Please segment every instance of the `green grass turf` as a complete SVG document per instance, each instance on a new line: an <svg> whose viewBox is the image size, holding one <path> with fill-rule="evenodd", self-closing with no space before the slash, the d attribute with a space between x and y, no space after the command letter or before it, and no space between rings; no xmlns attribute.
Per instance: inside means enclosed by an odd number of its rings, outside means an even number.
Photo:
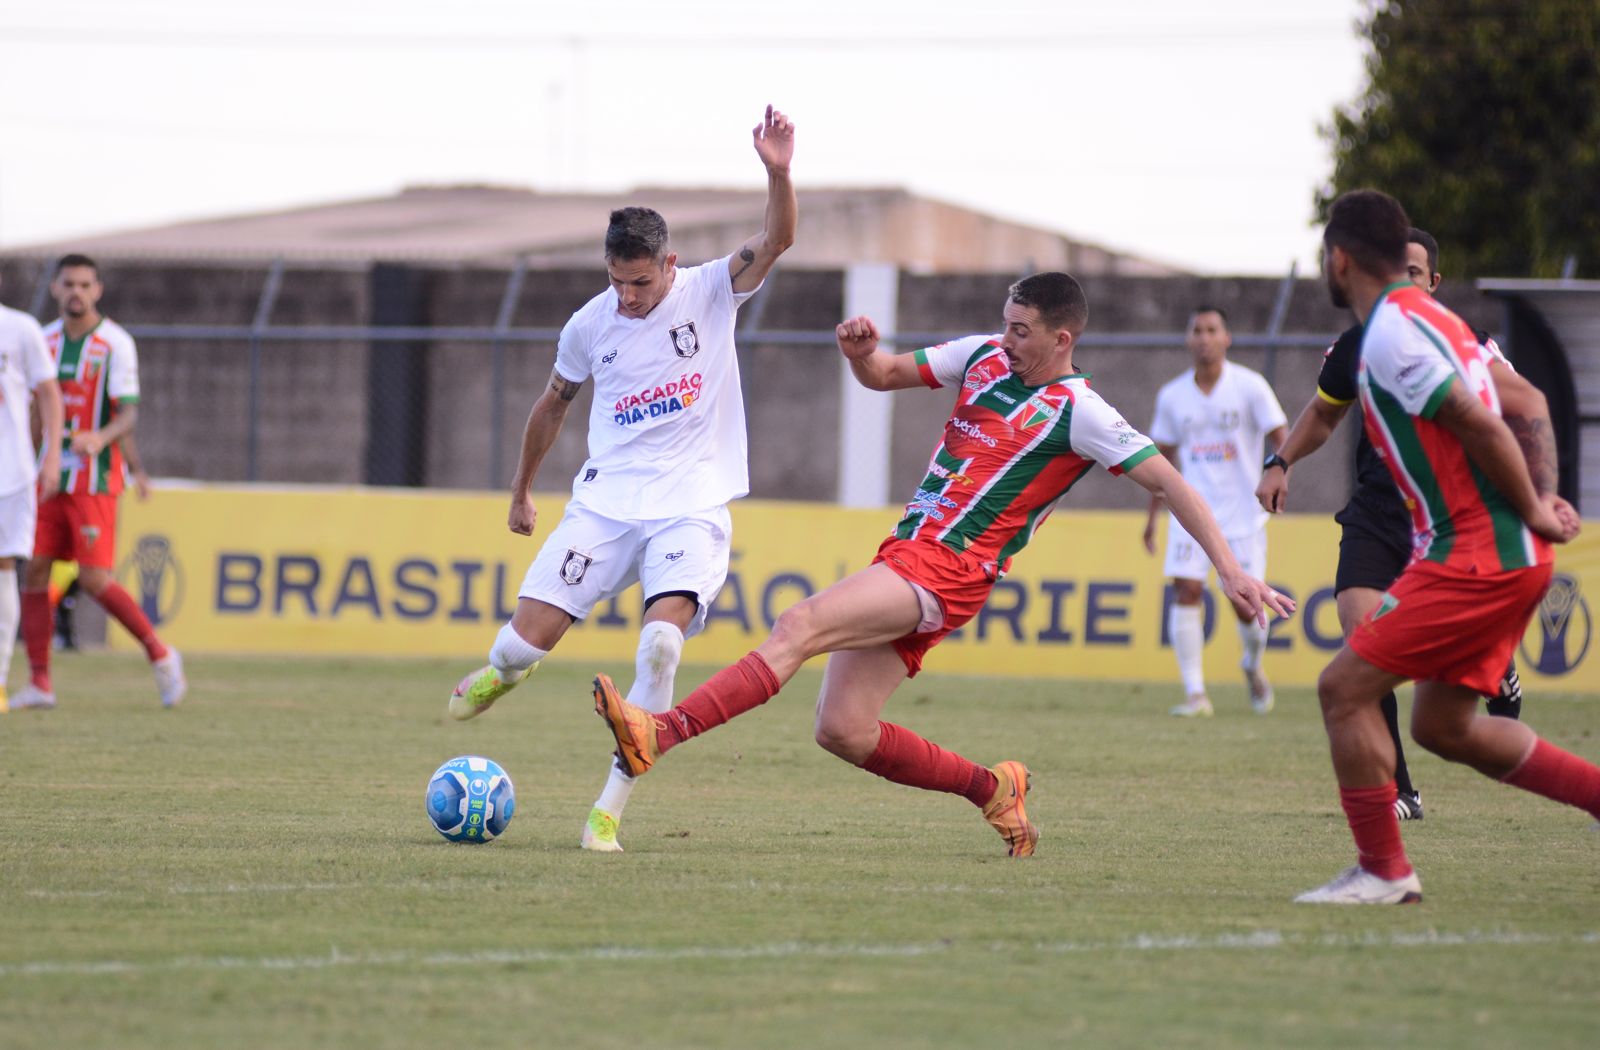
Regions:
<svg viewBox="0 0 1600 1050"><path fill-rule="evenodd" d="M461 664L311 659L192 659L190 701L162 712L145 669L127 656L87 655L59 661L59 710L0 716L0 1047L439 1046L466 1036L514 1046L1004 1046L1022 1042L1108 1046L1593 1046L1600 981L1600 837L1582 814L1492 783L1412 749L1428 819L1405 830L1428 899L1412 908L1296 907L1289 899L1353 862L1311 693L1286 689L1270 718L1249 715L1240 687L1217 688L1218 717L1194 723L1166 717L1171 688L922 676L893 699L888 716L980 761L1021 758L1035 771L1029 811L1045 832L1037 858L1016 862L965 801L890 785L826 756L809 738L817 675L807 671L773 704L670 755L637 790L623 824L624 856L591 855L575 848L582 822L604 776L609 737L588 706L588 668L547 666L482 719L459 725L442 717ZM425 778L445 758L474 751L496 758L517 782L519 809L506 837L483 847L448 845L425 822ZM1600 759L1596 701L1544 694L1528 698L1530 722L1561 745ZM684 668L680 696L708 670Z"/></svg>

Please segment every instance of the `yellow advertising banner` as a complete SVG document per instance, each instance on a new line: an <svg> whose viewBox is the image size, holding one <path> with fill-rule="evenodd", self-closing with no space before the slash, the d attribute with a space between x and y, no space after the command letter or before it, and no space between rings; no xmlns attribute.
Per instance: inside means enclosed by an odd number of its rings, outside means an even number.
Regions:
<svg viewBox="0 0 1600 1050"><path fill-rule="evenodd" d="M538 496L539 520L533 539L512 535L504 525L508 501L500 495L420 490L219 486L161 487L147 503L122 501L118 575L169 641L190 652L485 656L499 625L510 617L526 567L563 512L564 496ZM925 667L935 672L1177 682L1176 666L1164 635L1169 589L1161 578L1161 560L1142 549L1142 513L1063 512L1053 515L975 620L930 653ZM710 610L707 630L685 648L686 662L728 664L761 641L782 609L867 564L899 510L861 511L814 504L745 500L733 504L734 539L729 579ZM1286 516L1269 524L1268 582L1300 601L1298 614L1273 626L1265 669L1280 684L1310 685L1341 641L1332 591L1339 529L1327 516ZM1600 592L1600 530L1593 530L1560 553L1555 583L1524 638L1518 660L1529 686L1600 693L1600 661L1587 662L1593 630L1587 594ZM601 606L569 632L552 658L570 661L631 661L643 608L638 587ZM1207 675L1211 681L1234 682L1240 647L1231 612L1213 592L1207 596ZM111 644L125 648L132 643L113 627Z"/></svg>

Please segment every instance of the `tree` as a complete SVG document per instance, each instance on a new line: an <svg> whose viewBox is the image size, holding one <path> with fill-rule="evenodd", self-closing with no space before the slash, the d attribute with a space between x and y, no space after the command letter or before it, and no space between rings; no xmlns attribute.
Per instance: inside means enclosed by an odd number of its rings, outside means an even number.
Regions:
<svg viewBox="0 0 1600 1050"><path fill-rule="evenodd" d="M1600 0L1367 0L1359 28L1368 45L1366 90L1353 104L1339 108L1321 132L1334 148L1334 169L1329 183L1316 193L1315 208L1321 218L1339 192L1368 186L1397 196L1415 223L1438 237L1447 273L1463 276L1560 276L1568 256L1576 257L1579 274L1600 275Z"/></svg>

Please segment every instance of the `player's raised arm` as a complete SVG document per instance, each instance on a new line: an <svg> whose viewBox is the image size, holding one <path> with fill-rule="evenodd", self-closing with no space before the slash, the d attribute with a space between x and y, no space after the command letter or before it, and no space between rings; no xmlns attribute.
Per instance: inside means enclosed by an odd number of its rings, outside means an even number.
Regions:
<svg viewBox="0 0 1600 1050"><path fill-rule="evenodd" d="M864 315L841 322L836 328L836 341L857 380L868 389L883 391L912 388L924 385L913 354L892 354L879 346L880 335L871 319Z"/></svg>
<svg viewBox="0 0 1600 1050"><path fill-rule="evenodd" d="M1254 618L1265 625L1265 610L1270 609L1285 617L1294 612L1295 602L1247 574L1240 567L1209 508L1200 496L1164 456L1149 456L1128 471L1127 475L1165 503L1188 533L1198 542L1216 570L1224 592L1240 616Z"/></svg>
<svg viewBox="0 0 1600 1050"><path fill-rule="evenodd" d="M549 384L534 404L525 427L516 473L513 480L508 525L510 531L522 535L531 535L536 519L536 511L531 494L531 487L543 459L559 434L572 401L582 387L582 383L568 380L553 368Z"/></svg>
<svg viewBox="0 0 1600 1050"><path fill-rule="evenodd" d="M752 292L763 282L780 255L792 245L795 239L798 211L796 196L790 176L790 168L794 147L794 125L785 115L768 105L762 122L753 129L754 147L768 173L768 191L763 232L747 240L729 262L733 290L738 293Z"/></svg>

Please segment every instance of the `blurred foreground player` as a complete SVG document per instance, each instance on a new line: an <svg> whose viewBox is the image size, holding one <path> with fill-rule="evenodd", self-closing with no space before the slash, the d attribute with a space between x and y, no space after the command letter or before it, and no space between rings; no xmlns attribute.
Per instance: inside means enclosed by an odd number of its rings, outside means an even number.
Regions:
<svg viewBox="0 0 1600 1050"><path fill-rule="evenodd" d="M1600 815L1600 768L1541 739L1522 722L1479 714L1477 696L1494 690L1552 575L1553 543L1570 541L1579 531L1578 515L1559 495L1538 493L1515 437L1500 417L1500 402L1485 350L1467 325L1406 278L1406 247L1411 224L1397 200L1371 190L1347 193L1334 202L1324 234L1324 267L1335 307L1350 308L1364 324L1359 381L1366 431L1411 506L1419 553L1320 675L1318 689L1340 796L1358 851L1358 863L1296 901L1347 904L1407 903L1421 899L1421 883L1405 853L1395 810L1394 751L1379 708L1382 695L1406 680L1416 680L1411 734L1424 748L1494 778Z"/></svg>
<svg viewBox="0 0 1600 1050"><path fill-rule="evenodd" d="M1362 430L1356 450L1356 487L1345 507L1335 517L1341 533L1335 585L1338 618L1345 638L1381 600L1383 590L1395 581L1412 558L1414 537L1411 516L1389 471ZM1262 508L1277 514L1285 509L1291 468L1324 444L1358 398L1358 373L1363 325L1357 324L1343 333L1325 355L1315 394L1301 413L1277 457L1271 458L1256 490ZM1519 441L1536 489L1543 495L1555 492L1557 479L1554 439L1544 395L1513 371L1487 332L1474 332L1485 351L1501 402L1501 415ZM1410 777L1400 733L1396 697L1392 690L1382 698L1382 710L1395 750L1396 814L1402 821L1424 818L1421 797ZM1413 284L1431 294L1439 285L1437 241L1425 231L1412 228L1407 246L1407 275ZM1523 698L1514 660L1488 701L1488 713L1518 719Z"/></svg>
<svg viewBox="0 0 1600 1050"><path fill-rule="evenodd" d="M675 674L685 637L699 632L727 574L732 523L726 504L748 493L747 435L734 334L737 308L755 293L796 234L797 203L790 175L795 126L771 106L753 131L754 147L769 176L764 229L731 255L697 267L678 268L663 217L647 207L613 211L604 244L610 287L575 313L562 331L549 384L530 412L512 490L508 526L513 533L531 536L536 516L530 487L583 382L596 381L588 432L589 457L574 480L572 499L525 575L515 614L496 636L487 665L463 678L448 701L451 717L464 720L480 714L530 673L578 619L639 580L645 608L630 697L645 710L663 711L672 703ZM583 849L618 852L617 826L634 783L627 772L614 766L581 834Z"/></svg>
<svg viewBox="0 0 1600 1050"><path fill-rule="evenodd" d="M1087 302L1076 280L1063 273L1040 273L1019 281L1008 291L1002 335L977 335L900 356L882 350L874 323L862 316L839 324L836 339L859 382L873 390L955 386L956 404L904 516L870 565L783 612L763 644L661 715L624 700L604 674L595 678L595 707L612 729L621 760L635 776L648 770L662 753L771 699L811 656L831 653L818 700L815 736L820 746L850 763L895 783L962 796L979 808L1016 858L1033 854L1039 834L1024 812L1030 772L1020 761L1005 761L987 769L906 729L878 718L899 683L919 672L925 652L980 611L995 584L1062 496L1097 463L1161 496L1213 561L1226 596L1241 615L1262 616L1264 604L1286 615L1293 604L1241 570L1205 503L1154 445L1088 386L1089 375L1074 370L1073 352L1087 322Z"/></svg>
<svg viewBox="0 0 1600 1050"><path fill-rule="evenodd" d="M20 603L16 570L17 560L29 557L33 551L38 498L53 498L60 485L60 451L63 422L61 395L42 329L29 314L0 305L0 713L8 709L7 682L20 620ZM42 432L40 450L36 454L30 424L30 397L36 406Z"/></svg>

